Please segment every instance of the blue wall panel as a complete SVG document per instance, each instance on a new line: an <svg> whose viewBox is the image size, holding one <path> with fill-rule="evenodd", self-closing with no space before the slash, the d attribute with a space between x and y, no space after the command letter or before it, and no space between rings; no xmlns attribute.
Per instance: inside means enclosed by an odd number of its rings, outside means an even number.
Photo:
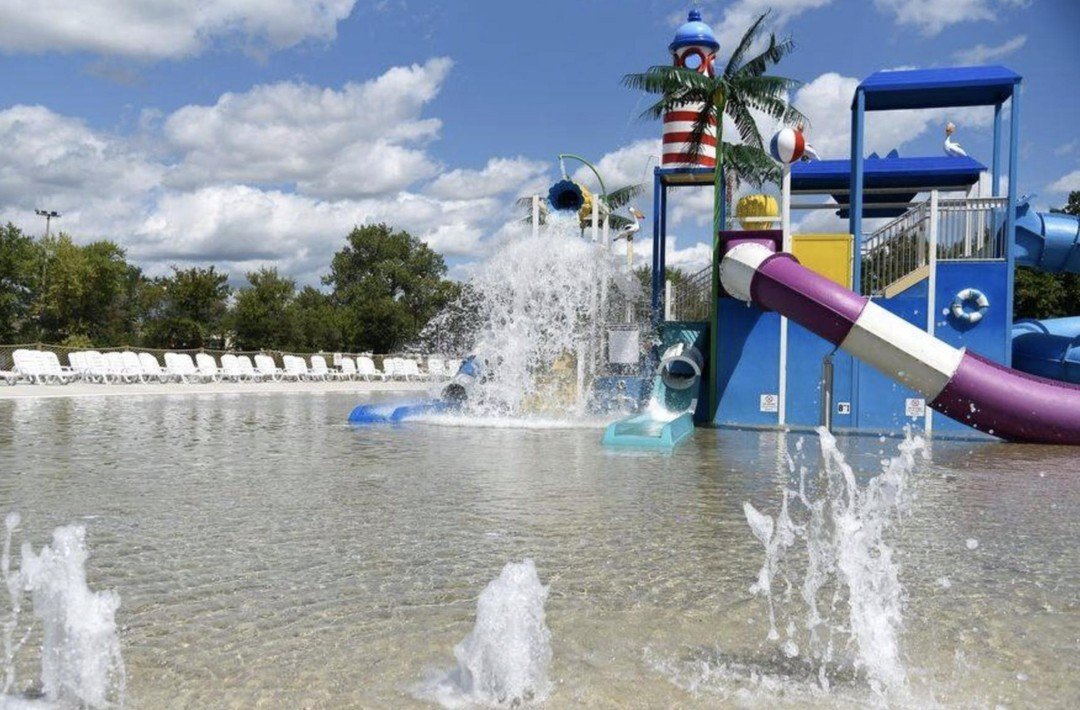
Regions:
<svg viewBox="0 0 1080 710"><path fill-rule="evenodd" d="M963 347L998 362L1007 363L1007 349L1012 346L1006 334L1009 326L1006 271L1008 266L1002 261L981 262L939 262L936 286L936 305L935 336L958 349ZM956 294L966 288L976 288L987 296L990 306L977 324L971 324L955 318L949 311ZM983 436L965 425L935 413L933 423L934 430L943 434Z"/></svg>
<svg viewBox="0 0 1080 710"><path fill-rule="evenodd" d="M714 423L734 425L777 425L778 413L760 411L761 394L778 393L779 377L779 317L777 313L763 311L730 298L721 298L717 308L719 348L720 354L717 370L718 407Z"/></svg>

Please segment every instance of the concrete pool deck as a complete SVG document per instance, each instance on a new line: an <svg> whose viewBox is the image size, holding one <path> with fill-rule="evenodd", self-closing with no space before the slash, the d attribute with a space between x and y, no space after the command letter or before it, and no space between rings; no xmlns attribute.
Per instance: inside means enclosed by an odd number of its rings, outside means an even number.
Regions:
<svg viewBox="0 0 1080 710"><path fill-rule="evenodd" d="M363 394L376 392L425 391L432 385L427 382L401 382L332 381L328 382L253 382L171 383L101 384L76 382L65 385L45 385L19 384L12 386L0 386L0 400L31 398L65 398L111 396L138 396L230 394L323 393L352 393Z"/></svg>

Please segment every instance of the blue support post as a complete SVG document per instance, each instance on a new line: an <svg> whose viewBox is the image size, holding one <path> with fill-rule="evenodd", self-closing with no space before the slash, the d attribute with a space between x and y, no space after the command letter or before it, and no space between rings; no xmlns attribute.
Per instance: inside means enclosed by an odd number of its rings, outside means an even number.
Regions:
<svg viewBox="0 0 1080 710"><path fill-rule="evenodd" d="M653 212L653 244L651 264L651 298L650 302L652 323L657 326L662 320L662 314L660 310L661 289L660 274L660 263L663 246L661 238L661 177L658 172L654 169Z"/></svg>
<svg viewBox="0 0 1080 710"><path fill-rule="evenodd" d="M855 106L852 111L851 158L849 205L849 230L853 237L852 282L853 290L861 294L861 270L862 212L863 196L865 93L860 89L856 91Z"/></svg>
<svg viewBox="0 0 1080 710"><path fill-rule="evenodd" d="M1015 262L1014 250L1019 156L1018 150L1019 138L1020 104L1021 82L1017 81L1013 88L1010 102L1010 140L1005 237L1005 257L1007 265L1006 311L1005 344L1005 365L1012 367L1012 331L1014 300Z"/></svg>
<svg viewBox="0 0 1080 710"><path fill-rule="evenodd" d="M666 274L666 244L667 222L666 224L668 185L661 183L659 192L660 198L658 213L660 217L660 240L658 282L658 286L660 290L660 302L661 306L660 315L660 320L663 321L666 310L666 305L664 301Z"/></svg>
<svg viewBox="0 0 1080 710"><path fill-rule="evenodd" d="M991 196L996 197L1000 195L1001 185L1001 138L1002 116L1002 103L997 103L994 107L993 130L992 175L992 187Z"/></svg>
<svg viewBox="0 0 1080 710"><path fill-rule="evenodd" d="M852 235L852 289L857 293L862 294L861 278L862 264L861 256L864 155L865 93L860 89L856 89L855 104L852 111L851 162L849 196L849 230ZM858 426L860 403L856 384L854 388L851 406L851 421ZM857 382L857 369L859 365L854 363L853 381Z"/></svg>

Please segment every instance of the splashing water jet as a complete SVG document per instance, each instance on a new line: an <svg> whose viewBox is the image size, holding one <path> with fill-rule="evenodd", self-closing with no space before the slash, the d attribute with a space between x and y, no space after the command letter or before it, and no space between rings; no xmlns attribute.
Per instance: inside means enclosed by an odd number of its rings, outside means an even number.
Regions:
<svg viewBox="0 0 1080 710"><path fill-rule="evenodd" d="M59 707L106 708L123 707L126 681L115 617L121 599L113 591L93 592L87 584L86 563L89 555L85 542L85 528L77 525L59 527L54 530L51 542L35 554L28 540L22 544L19 570L12 571L10 550L13 534L21 521L18 513L10 513L6 518L0 569L9 595L10 611L3 625L4 685L0 707ZM17 682L15 669L18 654L31 636L34 622L41 622L40 675L40 692L44 705L15 695ZM14 641L24 598L28 593L31 599L34 620L19 641Z"/></svg>
<svg viewBox="0 0 1080 710"><path fill-rule="evenodd" d="M604 353L602 328L607 316L621 311L610 295L621 294L623 298L636 298L641 287L603 244L582 239L576 215L564 216L557 213L551 215L538 236L514 237L479 265L466 286L462 299L434 318L421 337L427 347L474 354L483 374L463 407L466 414L477 416L513 417L540 412L565 418L582 416L585 408L585 393Z"/></svg>
<svg viewBox="0 0 1080 710"><path fill-rule="evenodd" d="M533 560L526 559L519 563L507 563L499 576L487 585L478 598L474 629L453 649L458 668L435 680L433 689L421 693L448 708L478 705L493 707L513 707L544 700L550 688L548 673L552 658L551 635L545 620L545 605L549 589L541 584Z"/></svg>
<svg viewBox="0 0 1080 710"><path fill-rule="evenodd" d="M744 502L744 513L753 534L765 546L765 559L751 592L765 597L768 609L769 641L779 641L778 608L787 622L781 650L788 658L804 653L818 668L818 685L829 690L829 669L836 659L838 642L851 651L853 668L864 673L872 690L879 695L901 692L908 682L899 642L902 625L902 591L893 549L885 539L892 522L907 504L906 478L914 470L916 453L925 453L925 441L909 433L899 447L899 454L883 463L883 471L861 487L828 430L818 429L823 464L817 479L809 480L806 466L800 467L798 489L785 488L776 520ZM800 542L805 562L800 588L801 608L793 596L793 580L799 571L796 559ZM778 575L785 583L785 590L778 595L774 583Z"/></svg>

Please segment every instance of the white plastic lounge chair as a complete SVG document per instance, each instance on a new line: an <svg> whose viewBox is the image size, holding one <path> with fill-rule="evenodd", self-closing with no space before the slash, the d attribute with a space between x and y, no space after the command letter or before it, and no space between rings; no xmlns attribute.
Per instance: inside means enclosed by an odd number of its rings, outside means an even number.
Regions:
<svg viewBox="0 0 1080 710"><path fill-rule="evenodd" d="M237 362L240 373L243 377L253 382L262 379L262 378L255 368L250 357L246 355L237 355Z"/></svg>
<svg viewBox="0 0 1080 710"><path fill-rule="evenodd" d="M311 377L306 363L303 358L293 355L283 355L284 373L284 377L298 381L306 381Z"/></svg>
<svg viewBox="0 0 1080 710"><path fill-rule="evenodd" d="M404 377L408 381L420 381L428 379L428 375L420 370L417 361L410 358L404 358L399 361L399 367Z"/></svg>
<svg viewBox="0 0 1080 710"><path fill-rule="evenodd" d="M200 380L199 372L189 354L183 353L166 352L165 357L165 364L167 373L183 382L189 382Z"/></svg>
<svg viewBox="0 0 1080 710"><path fill-rule="evenodd" d="M443 358L439 357L429 357L427 361L427 374L432 380L439 381L446 379L449 375L446 364Z"/></svg>
<svg viewBox="0 0 1080 710"><path fill-rule="evenodd" d="M382 367L385 379L390 380L395 380L401 377L397 358L389 357L383 358Z"/></svg>
<svg viewBox="0 0 1080 710"><path fill-rule="evenodd" d="M310 374L313 379L325 381L341 379L341 373L328 367L325 357L321 355L313 355L310 357L311 365L311 370Z"/></svg>
<svg viewBox="0 0 1080 710"><path fill-rule="evenodd" d="M340 364L341 374L342 379L355 380L358 374L357 370L356 363L351 357L346 356L342 356Z"/></svg>
<svg viewBox="0 0 1080 710"><path fill-rule="evenodd" d="M119 381L127 383L138 381L141 375L141 368L135 371L131 371L128 364L124 362L123 353L112 351L104 354L107 370L113 381Z"/></svg>
<svg viewBox="0 0 1080 710"><path fill-rule="evenodd" d="M163 383L173 379L160 365L157 359L153 354L145 352L141 352L137 354L143 375L144 380L156 380Z"/></svg>
<svg viewBox="0 0 1080 710"><path fill-rule="evenodd" d="M85 364L83 351L73 351L68 354L68 359L71 371L78 380L88 380L87 369Z"/></svg>
<svg viewBox="0 0 1080 710"><path fill-rule="evenodd" d="M42 384L44 381L44 373L42 372L36 352L28 349L16 349L12 355L14 364L13 371L21 378L35 384Z"/></svg>
<svg viewBox="0 0 1080 710"><path fill-rule="evenodd" d="M259 354L255 356L255 365L257 373L264 379L269 379L273 381L279 381L284 377L284 373L282 369L277 367L272 357L264 354Z"/></svg>
<svg viewBox="0 0 1080 710"><path fill-rule="evenodd" d="M142 363L136 353L132 351L122 351L121 356L125 371L130 376L134 376L138 382L146 382L146 373L144 372Z"/></svg>
<svg viewBox="0 0 1080 710"><path fill-rule="evenodd" d="M372 358L368 356L358 356L356 359L357 371L358 375L367 381L374 379L385 380L386 376L384 372L379 370L376 367Z"/></svg>
<svg viewBox="0 0 1080 710"><path fill-rule="evenodd" d="M42 351L39 356L41 360L43 367L48 377L58 379L60 383L65 384L78 379L78 375L69 367L62 366L58 356L55 352L49 351Z"/></svg>
<svg viewBox="0 0 1080 710"><path fill-rule="evenodd" d="M218 366L214 358L208 353L196 353L195 360L199 376L204 380L212 382L218 381L222 378L223 372Z"/></svg>
<svg viewBox="0 0 1080 710"><path fill-rule="evenodd" d="M114 378L111 373L109 366L104 356L99 351L85 351L82 355L82 360L85 367L85 375L90 381L105 384L110 383Z"/></svg>
<svg viewBox="0 0 1080 710"><path fill-rule="evenodd" d="M248 379L241 370L238 358L235 354L226 353L221 356L221 378L238 382Z"/></svg>

